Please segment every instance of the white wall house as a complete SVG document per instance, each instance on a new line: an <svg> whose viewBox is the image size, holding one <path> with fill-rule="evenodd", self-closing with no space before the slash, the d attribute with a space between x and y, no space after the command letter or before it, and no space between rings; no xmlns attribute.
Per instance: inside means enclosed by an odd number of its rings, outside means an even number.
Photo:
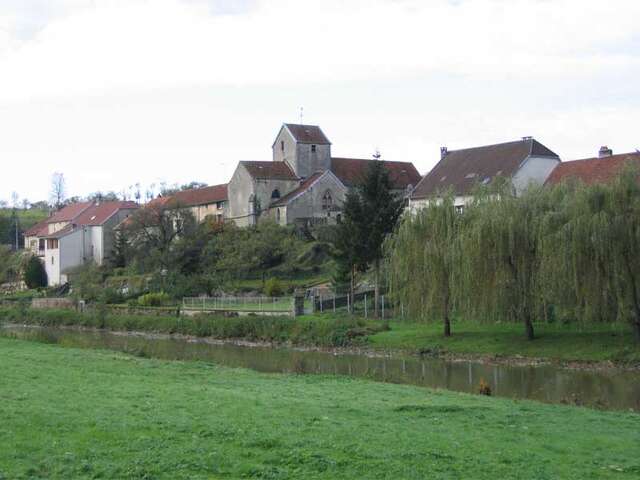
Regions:
<svg viewBox="0 0 640 480"><path fill-rule="evenodd" d="M409 207L414 211L441 197L445 192L451 192L454 196L455 209L462 210L473 198L472 194L475 186L488 184L499 178L505 178L510 181L516 194L520 194L529 186L533 184L542 185L560 162L559 156L536 140L530 137L525 137L518 141L458 150L448 150L445 146L441 150L441 160L417 185L410 198Z"/></svg>
<svg viewBox="0 0 640 480"><path fill-rule="evenodd" d="M33 251L34 245L44 264L48 279L48 286L54 286L66 283L68 279L68 272L74 268L89 262L94 262L99 265L103 264L113 249L114 227L121 222L138 208L137 204L133 202L106 202L102 203L80 202L65 207L44 221L45 225L39 225L38 231L29 231L29 236L25 236L25 248Z"/></svg>

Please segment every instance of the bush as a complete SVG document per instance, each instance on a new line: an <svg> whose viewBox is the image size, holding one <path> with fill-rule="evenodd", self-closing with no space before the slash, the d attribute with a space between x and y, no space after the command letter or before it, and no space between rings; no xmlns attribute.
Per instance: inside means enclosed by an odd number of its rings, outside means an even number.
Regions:
<svg viewBox="0 0 640 480"><path fill-rule="evenodd" d="M169 295L164 292L158 292L156 293L150 293L143 295L139 297L137 302L139 306L149 307L154 306L162 306L167 304L171 301Z"/></svg>
<svg viewBox="0 0 640 480"><path fill-rule="evenodd" d="M47 276L43 263L35 256L30 256L25 267L24 278L25 283L29 289L33 289L45 287L47 286Z"/></svg>
<svg viewBox="0 0 640 480"><path fill-rule="evenodd" d="M282 295L284 290L282 285L280 281L276 278L271 278L266 281L263 290L265 294L270 297L277 297Z"/></svg>

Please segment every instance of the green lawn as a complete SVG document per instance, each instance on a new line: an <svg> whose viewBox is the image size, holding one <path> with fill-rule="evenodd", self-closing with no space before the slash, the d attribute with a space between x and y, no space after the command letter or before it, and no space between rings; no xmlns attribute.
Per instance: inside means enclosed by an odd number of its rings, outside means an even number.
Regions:
<svg viewBox="0 0 640 480"><path fill-rule="evenodd" d="M454 322L452 326L452 337L446 339L442 334L442 326L438 323L418 324L399 321L391 321L391 331L381 332L369 337L369 343L373 348L394 349L403 349L413 351L444 351L461 354L538 357L566 361L574 360L593 361L640 362L640 345L634 342L629 326L624 324L592 324L586 326L542 323L534 325L537 337L533 342L525 339L522 325L510 323L490 323Z"/></svg>
<svg viewBox="0 0 640 480"><path fill-rule="evenodd" d="M341 377L270 375L200 363L170 362L133 357L113 352L74 349L0 338L0 412L0 478L18 478L207 478L330 479L349 478L422 479L426 478L521 479L634 479L640 477L640 415L599 411L452 393Z"/></svg>

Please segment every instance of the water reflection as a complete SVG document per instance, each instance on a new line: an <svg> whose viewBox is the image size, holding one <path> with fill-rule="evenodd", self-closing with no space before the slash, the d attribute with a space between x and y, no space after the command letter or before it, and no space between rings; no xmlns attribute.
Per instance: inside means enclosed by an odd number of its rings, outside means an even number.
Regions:
<svg viewBox="0 0 640 480"><path fill-rule="evenodd" d="M264 372L331 374L364 377L379 381L408 384L466 392L476 392L481 378L489 384L494 395L515 398L525 398L555 403L566 402L611 409L632 409L640 412L640 374L636 372L600 372L571 370L550 366L519 366L489 365L472 362L451 362L435 359L392 357L381 358L350 354L340 355L323 352L309 352L283 348L249 347L167 337L151 338L145 336L125 335L102 331L85 331L11 326L0 330L0 335L72 347L112 349L142 356L173 360L190 360L209 361L227 366L248 368Z"/></svg>

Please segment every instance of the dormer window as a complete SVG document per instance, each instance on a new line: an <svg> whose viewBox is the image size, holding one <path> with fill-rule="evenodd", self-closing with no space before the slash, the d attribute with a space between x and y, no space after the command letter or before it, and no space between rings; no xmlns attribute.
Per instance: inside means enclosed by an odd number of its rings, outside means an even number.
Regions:
<svg viewBox="0 0 640 480"><path fill-rule="evenodd" d="M316 152L316 145L311 145L311 152L314 153Z"/></svg>
<svg viewBox="0 0 640 480"><path fill-rule="evenodd" d="M281 195L278 189L274 189L272 192L271 197L271 199L279 199Z"/></svg>

